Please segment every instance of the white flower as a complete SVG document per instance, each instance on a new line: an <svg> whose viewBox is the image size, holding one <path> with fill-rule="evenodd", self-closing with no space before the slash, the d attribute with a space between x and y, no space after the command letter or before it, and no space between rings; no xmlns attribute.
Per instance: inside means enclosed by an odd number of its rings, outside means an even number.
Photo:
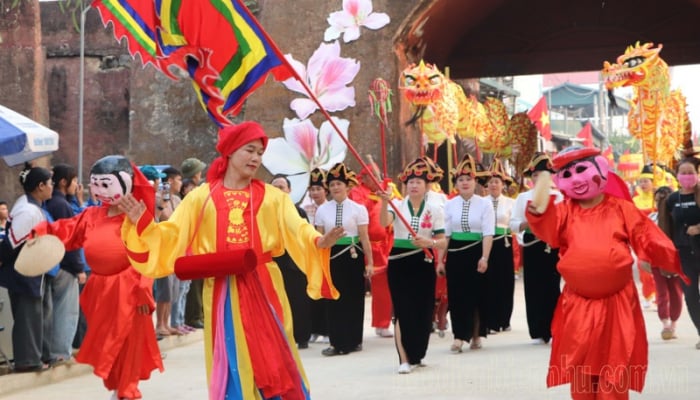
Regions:
<svg viewBox="0 0 700 400"><path fill-rule="evenodd" d="M336 163L341 162L346 158L347 146L328 121L323 122L319 131L310 120L289 119L285 118L283 126L284 138L274 138L269 140L267 148L262 158L263 164L271 174L283 174L287 175L292 187L291 197L295 203L301 200L309 185L310 171L317 167L327 170ZM349 120L331 117L346 139L348 135Z"/></svg>
<svg viewBox="0 0 700 400"><path fill-rule="evenodd" d="M309 59L307 68L289 54L285 56L292 66L307 84L321 104L327 111L331 112L344 110L345 108L355 106L355 91L353 87L347 87L359 72L360 68L360 63L353 59L340 57L340 46L337 41L330 44L321 43L319 47ZM300 82L295 79L291 78L283 82L287 89L303 94L308 97L293 100L290 105L300 119L304 119L319 108L317 104L310 99L308 94Z"/></svg>
<svg viewBox="0 0 700 400"><path fill-rule="evenodd" d="M327 20L330 26L325 32L324 37L325 42L338 39L342 33L345 44L358 39L360 35L360 27L364 26L370 29L376 30L382 28L390 22L389 16L384 13L373 13L372 0L343 0L343 10L331 13Z"/></svg>

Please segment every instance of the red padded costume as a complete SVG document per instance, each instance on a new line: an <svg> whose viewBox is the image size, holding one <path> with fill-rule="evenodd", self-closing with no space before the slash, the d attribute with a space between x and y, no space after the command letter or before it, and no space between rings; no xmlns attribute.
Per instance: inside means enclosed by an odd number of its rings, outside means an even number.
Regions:
<svg viewBox="0 0 700 400"><path fill-rule="evenodd" d="M639 391L643 388L648 362L648 350L645 327L632 272L633 259L630 246L639 258L670 272L682 274L677 253L672 243L654 223L640 212L632 202L605 194L602 202L590 208L582 208L576 200L569 199L555 205L552 198L546 212L540 215L525 213L534 234L552 247L560 249L557 267L566 283L557 306L552 324L553 343L547 385L552 386L573 382L583 373L589 376L598 376L601 388L616 388Z"/></svg>

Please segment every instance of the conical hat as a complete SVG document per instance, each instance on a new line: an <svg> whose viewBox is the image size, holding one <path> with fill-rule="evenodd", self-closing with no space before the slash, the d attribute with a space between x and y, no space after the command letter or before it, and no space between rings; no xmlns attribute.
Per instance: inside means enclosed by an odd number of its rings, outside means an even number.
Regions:
<svg viewBox="0 0 700 400"><path fill-rule="evenodd" d="M533 173L537 171L547 171L551 173L554 173L552 162L550 158L546 153L542 152L536 152L528 165L523 173L523 175L527 177L532 176Z"/></svg>
<svg viewBox="0 0 700 400"><path fill-rule="evenodd" d="M507 185L512 184L513 180L507 172L504 165L499 158L494 158L492 163L490 167L490 172L492 177L498 177Z"/></svg>
<svg viewBox="0 0 700 400"><path fill-rule="evenodd" d="M399 180L404 183L406 183L410 179L415 177L424 179L429 183L438 182L442 179L444 172L434 161L427 157L420 157L408 164L399 176Z"/></svg>
<svg viewBox="0 0 700 400"><path fill-rule="evenodd" d="M15 262L15 270L22 275L29 277L34 277L39 276L49 271L57 265L63 259L65 252L65 247L59 238L53 235L46 235L27 240L22 248Z"/></svg>
<svg viewBox="0 0 700 400"><path fill-rule="evenodd" d="M314 186L320 186L325 188L325 182L324 184L326 172L319 168L314 168L314 169L310 171L310 176L309 187Z"/></svg>

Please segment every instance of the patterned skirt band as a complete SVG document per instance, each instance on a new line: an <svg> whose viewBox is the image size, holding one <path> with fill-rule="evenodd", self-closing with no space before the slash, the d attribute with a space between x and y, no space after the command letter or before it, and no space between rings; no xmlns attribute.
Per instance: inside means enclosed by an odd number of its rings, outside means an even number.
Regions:
<svg viewBox="0 0 700 400"><path fill-rule="evenodd" d="M523 237L523 245L520 247L526 248L542 242L542 241L535 236L529 229L526 229L524 234ZM548 245L546 245L543 251L547 253L551 253L551 247Z"/></svg>
<svg viewBox="0 0 700 400"><path fill-rule="evenodd" d="M349 237L343 237L337 240L335 244L331 250L332 253L330 259L332 260L336 258L349 251L351 252L351 256L353 259L358 257L356 248L362 252L362 248L359 244L359 236L351 236ZM338 250L334 253L332 252Z"/></svg>
<svg viewBox="0 0 700 400"><path fill-rule="evenodd" d="M505 243L504 245L506 248L511 246L510 245L509 239L511 234L510 229L506 228L498 227L495 228L495 233L493 239L495 241L502 239L504 239Z"/></svg>
<svg viewBox="0 0 700 400"><path fill-rule="evenodd" d="M393 248L394 250L399 249L406 250L397 254L394 254L389 255L388 260L396 260L400 259L414 255L423 251L424 250L413 245L413 241L409 239L394 239ZM391 251L393 253L396 251Z"/></svg>
<svg viewBox="0 0 700 400"><path fill-rule="evenodd" d="M482 241L482 233L478 232L452 232L450 236L450 243L461 242L465 244L462 246L451 248L453 247L447 249L448 252L459 252L463 251L480 244Z"/></svg>

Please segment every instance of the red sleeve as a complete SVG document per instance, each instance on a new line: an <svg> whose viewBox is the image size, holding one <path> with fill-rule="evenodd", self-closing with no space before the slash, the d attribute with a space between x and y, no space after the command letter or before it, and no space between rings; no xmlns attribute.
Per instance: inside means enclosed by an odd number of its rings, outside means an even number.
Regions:
<svg viewBox="0 0 700 400"><path fill-rule="evenodd" d="M644 261L648 262L652 265L670 273L677 274L688 284L690 283L688 277L683 274L678 253L673 243L668 237L652 220L647 217L631 203L621 201L622 213L627 228L631 246L637 255L638 259Z"/></svg>
<svg viewBox="0 0 700 400"><path fill-rule="evenodd" d="M85 229L87 222L94 214L90 209L86 209L85 211L71 218L60 219L52 223L48 223L35 227L35 230L38 235L47 234L51 234L57 236L64 244L66 251L76 250L83 247L83 243L85 239Z"/></svg>
<svg viewBox="0 0 700 400"><path fill-rule="evenodd" d="M567 201L562 202L555 204L555 196L551 194L547 208L543 214L536 215L526 210L525 215L531 230L535 236L543 241L553 248L560 248L561 244L560 240L561 236L560 233L563 227L563 221L567 211L566 208ZM529 206L530 201L527 202Z"/></svg>

